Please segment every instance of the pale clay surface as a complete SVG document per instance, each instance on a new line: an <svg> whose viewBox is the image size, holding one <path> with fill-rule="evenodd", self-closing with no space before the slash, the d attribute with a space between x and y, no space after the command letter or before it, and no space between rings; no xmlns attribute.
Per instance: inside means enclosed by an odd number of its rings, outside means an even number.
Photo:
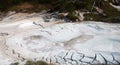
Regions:
<svg viewBox="0 0 120 65"><path fill-rule="evenodd" d="M74 64L77 65L81 64L100 63L104 63L111 64L110 62L115 63L113 64L118 64L120 61L120 24L116 24L97 22L87 21L80 23L65 23L60 21L44 22L45 21L41 18L45 15L33 13L35 14L29 14L19 13L10 16L6 16L0 23L0 65L8 65L12 62L18 61L21 62L20 60L25 60L23 59L30 60L43 60L48 62L49 63L54 63L59 65L66 65L64 64L70 65Z"/></svg>

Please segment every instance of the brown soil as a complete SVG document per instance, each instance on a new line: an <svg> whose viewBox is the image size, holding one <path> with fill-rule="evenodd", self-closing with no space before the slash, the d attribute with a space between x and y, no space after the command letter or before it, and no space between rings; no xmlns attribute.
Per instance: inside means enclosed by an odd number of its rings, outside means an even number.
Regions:
<svg viewBox="0 0 120 65"><path fill-rule="evenodd" d="M28 2L22 3L18 5L14 6L8 9L10 10L18 12L22 12L29 13L35 12L39 12L46 9L50 8L52 7L48 4L34 4Z"/></svg>
<svg viewBox="0 0 120 65"><path fill-rule="evenodd" d="M24 3L23 3L17 6L17 8L22 9L33 9L34 8L33 4L31 4L26 2Z"/></svg>

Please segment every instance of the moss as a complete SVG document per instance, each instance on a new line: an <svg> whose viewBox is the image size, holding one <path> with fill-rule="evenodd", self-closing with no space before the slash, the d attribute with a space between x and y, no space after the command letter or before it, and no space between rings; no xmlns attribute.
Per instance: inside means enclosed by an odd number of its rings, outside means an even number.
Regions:
<svg viewBox="0 0 120 65"><path fill-rule="evenodd" d="M120 22L120 11L119 11L110 5L108 1L103 1L101 7L101 8L103 11L103 13L97 13L97 10L96 13L98 14L92 13L87 14L83 15L85 16L85 20L92 20L97 21L110 22L114 23L119 22ZM106 16L103 16L104 13Z"/></svg>
<svg viewBox="0 0 120 65"><path fill-rule="evenodd" d="M92 0L87 0L87 3L86 1L84 9L88 9L86 10L91 11L94 1ZM94 10L93 9L93 11L94 11Z"/></svg>
<svg viewBox="0 0 120 65"><path fill-rule="evenodd" d="M110 5L108 1L107 1L103 3L103 7L102 7L105 14L107 14L109 16L120 16L120 12L116 9Z"/></svg>
<svg viewBox="0 0 120 65"><path fill-rule="evenodd" d="M35 62L33 61L28 61L24 64L27 65L34 65Z"/></svg>
<svg viewBox="0 0 120 65"><path fill-rule="evenodd" d="M105 18L106 18L108 17L103 17L103 16L98 14L94 14L90 13L91 14L85 14L84 17L85 15L85 20L91 20L100 21Z"/></svg>
<svg viewBox="0 0 120 65"><path fill-rule="evenodd" d="M27 65L52 65L54 64L49 64L43 61L28 61L24 64Z"/></svg>
<svg viewBox="0 0 120 65"><path fill-rule="evenodd" d="M84 15L85 17L86 22L87 21L91 20L94 21L98 21L107 22L116 23L120 23L120 16L115 16L111 17L113 16L109 17L105 17L95 14L86 14Z"/></svg>
<svg viewBox="0 0 120 65"><path fill-rule="evenodd" d="M78 19L78 17L77 17L75 12L69 12L67 16L66 17L71 20L73 21L77 21L75 20Z"/></svg>
<svg viewBox="0 0 120 65"><path fill-rule="evenodd" d="M35 65L49 65L45 62L41 61L37 61L36 60Z"/></svg>
<svg viewBox="0 0 120 65"><path fill-rule="evenodd" d="M16 63L12 63L9 65L19 65L19 63L17 62Z"/></svg>
<svg viewBox="0 0 120 65"><path fill-rule="evenodd" d="M120 16L116 16L118 17L113 17L107 18L102 21L106 21L105 22L107 21L113 23L120 23Z"/></svg>

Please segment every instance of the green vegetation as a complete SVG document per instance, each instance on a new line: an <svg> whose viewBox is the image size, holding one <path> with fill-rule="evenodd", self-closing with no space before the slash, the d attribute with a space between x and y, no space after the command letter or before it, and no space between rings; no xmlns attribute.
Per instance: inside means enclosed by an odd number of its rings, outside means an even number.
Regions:
<svg viewBox="0 0 120 65"><path fill-rule="evenodd" d="M78 10L82 12L86 11L89 12L91 12L84 15L85 17L84 21L85 20L94 20L98 21L113 22L120 22L120 11L116 11L118 10L116 9L109 4L112 3L115 5L120 5L120 0L116 0L117 2L112 1L114 0L103 1L105 0L0 0L0 11L4 11L6 12L12 10L14 10L18 12L40 12L42 10L46 10L50 9L49 13L50 12L54 12L56 11L63 12L67 12L68 14L68 15L64 17L66 17L73 21L77 21L75 20L78 19L79 14L78 16L77 13L74 11ZM104 12L99 12L96 8L96 6L99 10L100 9Z"/></svg>
<svg viewBox="0 0 120 65"><path fill-rule="evenodd" d="M9 65L19 65L19 63L17 62L13 63Z"/></svg>
<svg viewBox="0 0 120 65"><path fill-rule="evenodd" d="M111 2L109 1L102 1L98 3L101 3L99 6L97 1L96 5L97 3L97 5L94 6L97 7L103 10L102 14L101 12L100 14L94 7L94 11L92 13L86 14L85 15L85 20L93 20L107 22L111 22L115 23L120 22L120 17L119 19L120 15L120 11L116 11L118 10L116 9L109 4ZM97 14L96 15L96 13L97 13Z"/></svg>
<svg viewBox="0 0 120 65"><path fill-rule="evenodd" d="M66 17L73 21L74 21L79 18L77 17L75 12L69 12L67 16Z"/></svg>
<svg viewBox="0 0 120 65"><path fill-rule="evenodd" d="M23 65L55 65L53 64L49 64L43 61L28 61ZM19 63L17 62L15 63L9 64L12 65L19 65Z"/></svg>
<svg viewBox="0 0 120 65"><path fill-rule="evenodd" d="M120 11L116 11L118 10L116 9L110 5L108 1L103 1L102 4L103 15L102 13L95 14L93 13L85 14L85 20L93 20L106 22L110 22L115 23L120 22ZM96 10L96 12L97 12L97 11Z"/></svg>
<svg viewBox="0 0 120 65"><path fill-rule="evenodd" d="M45 62L41 61L35 61L37 62L33 61L28 61L24 64L27 65L49 65Z"/></svg>

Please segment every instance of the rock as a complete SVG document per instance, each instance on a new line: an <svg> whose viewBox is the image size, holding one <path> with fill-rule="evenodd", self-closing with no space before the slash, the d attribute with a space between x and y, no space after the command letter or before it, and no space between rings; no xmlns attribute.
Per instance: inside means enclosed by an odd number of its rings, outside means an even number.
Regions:
<svg viewBox="0 0 120 65"><path fill-rule="evenodd" d="M52 19L51 15L46 15L44 18L43 16L44 22L50 22L51 17Z"/></svg>
<svg viewBox="0 0 120 65"><path fill-rule="evenodd" d="M115 5L120 5L119 0L112 0L112 3Z"/></svg>
<svg viewBox="0 0 120 65"><path fill-rule="evenodd" d="M9 11L7 15L8 16L12 15L16 13L16 11Z"/></svg>
<svg viewBox="0 0 120 65"><path fill-rule="evenodd" d="M50 22L50 20L48 19L44 19L44 22Z"/></svg>

